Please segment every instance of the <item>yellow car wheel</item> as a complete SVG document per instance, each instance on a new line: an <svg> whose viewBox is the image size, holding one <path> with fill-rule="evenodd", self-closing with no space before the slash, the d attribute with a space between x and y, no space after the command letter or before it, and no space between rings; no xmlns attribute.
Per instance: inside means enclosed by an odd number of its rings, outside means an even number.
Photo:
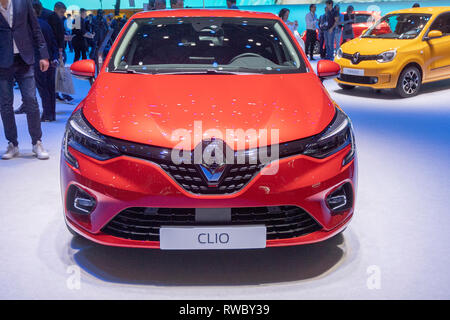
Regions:
<svg viewBox="0 0 450 320"><path fill-rule="evenodd" d="M396 92L403 98L413 97L418 94L421 88L422 84L422 76L420 71L417 67L413 66L409 66L404 69L400 75L397 85Z"/></svg>

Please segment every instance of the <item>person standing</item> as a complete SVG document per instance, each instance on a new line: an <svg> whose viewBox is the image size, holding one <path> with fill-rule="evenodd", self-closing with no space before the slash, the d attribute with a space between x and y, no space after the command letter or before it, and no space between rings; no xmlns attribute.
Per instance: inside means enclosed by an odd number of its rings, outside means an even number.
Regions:
<svg viewBox="0 0 450 320"><path fill-rule="evenodd" d="M55 78L56 66L58 62L58 50L55 37L54 36L53 31L46 21L40 17L43 8L41 2L38 0L33 0L32 5L38 19L38 22L45 40L51 62L47 71L43 72L39 69L38 61L38 53L35 49L35 67L34 69L36 85L41 98L43 111L41 118L41 122L50 122L56 120L55 106L56 102L55 97L56 96L55 89Z"/></svg>
<svg viewBox="0 0 450 320"><path fill-rule="evenodd" d="M340 47L341 43L342 32L343 26L343 16L340 12L340 7L339 5L335 5L334 9L334 13L336 18L337 24L335 28L334 45L334 52L335 54Z"/></svg>
<svg viewBox="0 0 450 320"><path fill-rule="evenodd" d="M154 10L162 10L166 9L166 1L164 0L155 0L154 6Z"/></svg>
<svg viewBox="0 0 450 320"><path fill-rule="evenodd" d="M353 27L353 23L355 23L354 7L350 5L351 6L348 6L346 14L344 15L343 24L343 34L342 38L344 43L349 41L353 39L354 37Z"/></svg>
<svg viewBox="0 0 450 320"><path fill-rule="evenodd" d="M119 16L114 17L114 18L111 24L111 29L112 27L113 31L111 38L111 42L113 43L119 34L121 30L126 23L127 22L125 14L123 17Z"/></svg>
<svg viewBox="0 0 450 320"><path fill-rule="evenodd" d="M91 50L91 54L90 59L95 59L93 60L98 61L99 50L104 40L107 35L109 28L106 20L104 16L104 12L102 9L98 9L96 15L93 20L92 25L94 37L93 40L94 47L93 45L93 53ZM103 51L103 55L105 54Z"/></svg>
<svg viewBox="0 0 450 320"><path fill-rule="evenodd" d="M35 49L39 52L39 68L43 73L49 69L49 56L45 41L32 7L30 0L0 0L0 110L5 136L8 141L7 151L2 155L2 159L6 160L14 158L19 154L17 129L13 107L14 94L13 90L14 80L18 81L27 118L28 128L32 141L32 150L38 159L49 159L49 154L44 148L41 140L42 134L39 108L36 97L36 88L34 75Z"/></svg>
<svg viewBox="0 0 450 320"><path fill-rule="evenodd" d="M334 58L334 45L336 30L339 20L333 7L333 1L331 0L327 0L326 3L327 11L326 15L327 17L328 29L326 33L325 31L326 53L326 59L331 60L335 59Z"/></svg>
<svg viewBox="0 0 450 320"><path fill-rule="evenodd" d="M294 34L296 30L297 32L298 25L298 21L296 20L293 22L289 21L290 10L286 8L282 8L279 12L279 16L283 21L289 28Z"/></svg>
<svg viewBox="0 0 450 320"><path fill-rule="evenodd" d="M60 63L65 63L66 59L65 48L65 42L67 38L65 34L64 22L63 21L66 10L66 6L61 2L55 2L54 9L53 13L48 16L47 21L51 27L55 36L58 48L59 54L59 59ZM57 92L56 99L68 103L72 103L73 99L70 95L64 94L63 93L61 97Z"/></svg>
<svg viewBox="0 0 450 320"><path fill-rule="evenodd" d="M314 49L316 44L317 38L317 29L318 21L315 11L316 13L316 6L315 4L311 4L309 8L310 12L306 15L305 19L306 21L306 41L305 48L306 48L305 52L307 56L309 52L310 60L314 60Z"/></svg>
<svg viewBox="0 0 450 320"><path fill-rule="evenodd" d="M171 9L183 9L184 7L184 0L170 0Z"/></svg>
<svg viewBox="0 0 450 320"><path fill-rule="evenodd" d="M65 35L69 35L71 34L71 30L68 26L68 22L67 24L68 20L69 22L73 20L72 16L70 13L63 17L63 24L65 31ZM65 38L66 47L67 46L69 47L69 51L72 53L74 52L72 42L70 38Z"/></svg>
<svg viewBox="0 0 450 320"><path fill-rule="evenodd" d="M91 57L93 57L95 49L94 40L95 35L94 34L94 28L93 24L95 19L94 15L92 13L88 15L85 20L85 27L87 32L91 33L94 37L86 39L87 45L87 55L89 58L90 59L94 59Z"/></svg>
<svg viewBox="0 0 450 320"><path fill-rule="evenodd" d="M87 15L86 9L82 8L81 7L79 16L75 18L74 25L72 32L73 37L72 39L72 43L75 53L74 58L74 62L82 59L87 59L87 39L93 38L93 34L91 34L87 28L87 23L86 19Z"/></svg>
<svg viewBox="0 0 450 320"><path fill-rule="evenodd" d="M319 21L319 39L320 55L323 60L326 56L326 52L325 41L326 34L325 34L328 30L329 29L328 25L327 16L327 7L325 7L325 11L323 15L320 16Z"/></svg>
<svg viewBox="0 0 450 320"><path fill-rule="evenodd" d="M227 4L227 8L230 9L239 9L236 4L236 0L227 0L226 2Z"/></svg>

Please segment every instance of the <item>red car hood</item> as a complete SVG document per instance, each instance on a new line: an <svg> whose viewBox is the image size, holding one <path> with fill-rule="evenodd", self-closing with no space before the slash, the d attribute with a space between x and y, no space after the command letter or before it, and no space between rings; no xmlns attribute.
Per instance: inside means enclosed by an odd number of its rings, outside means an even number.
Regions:
<svg viewBox="0 0 450 320"><path fill-rule="evenodd" d="M278 75L145 75L108 73L103 72L95 82L93 87L84 102L83 111L86 118L98 131L105 135L134 142L172 148L179 144L178 140L171 140L173 131L179 129L193 130L195 121L202 121L202 130L217 129L226 137L226 129L256 129L278 129L280 142L290 141L316 134L322 131L331 121L335 112L333 104L317 77L313 73ZM192 148L194 148L194 139L192 135ZM266 145L262 140L258 146Z"/></svg>

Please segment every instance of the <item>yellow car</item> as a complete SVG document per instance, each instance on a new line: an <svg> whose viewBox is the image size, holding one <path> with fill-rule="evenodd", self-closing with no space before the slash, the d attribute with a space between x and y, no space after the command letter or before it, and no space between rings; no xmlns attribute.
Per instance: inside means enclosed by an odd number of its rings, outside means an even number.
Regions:
<svg viewBox="0 0 450 320"><path fill-rule="evenodd" d="M450 79L450 7L430 7L426 8L415 8L396 11L384 16L358 38L352 40L342 45L336 55L335 62L341 66L341 73L336 80L342 89L352 89L356 86L363 86L378 89L395 89L401 97L411 97L417 95L423 83L446 79Z"/></svg>

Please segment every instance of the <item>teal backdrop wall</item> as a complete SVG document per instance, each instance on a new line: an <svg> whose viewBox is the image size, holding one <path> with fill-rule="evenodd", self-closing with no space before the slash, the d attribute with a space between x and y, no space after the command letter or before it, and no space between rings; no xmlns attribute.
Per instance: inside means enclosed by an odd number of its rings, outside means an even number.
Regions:
<svg viewBox="0 0 450 320"><path fill-rule="evenodd" d="M309 4L283 5L274 5L275 0L236 0L240 9L256 11L269 12L277 14L281 8L285 7L290 9L290 20L298 20L299 24L299 30L305 30L304 18L308 10ZM418 0L408 1L388 0L380 1L356 0L354 1L348 0L338 2L344 2L341 6L341 10L344 11L348 4L352 4L356 10L366 10L370 7L377 6L381 10L382 14L395 10L411 7L413 3L418 2L423 6L450 6L450 0ZM100 8L100 0L61 0L70 9L71 5L88 9L95 9ZM226 0L205 0L206 8L226 8ZM144 2L148 2L148 0L135 0L135 7L129 7L129 0L121 0L121 8L125 9L130 8L142 8ZM203 6L203 0L184 0L185 6L199 8ZM105 9L114 9L115 0L102 0L102 7ZM52 9L54 4L58 0L40 0L46 8ZM319 15L324 11L324 4L317 4ZM318 2L317 0L311 1L300 0L303 2ZM168 5L170 0L167 0ZM326 0L321 0L322 3Z"/></svg>

